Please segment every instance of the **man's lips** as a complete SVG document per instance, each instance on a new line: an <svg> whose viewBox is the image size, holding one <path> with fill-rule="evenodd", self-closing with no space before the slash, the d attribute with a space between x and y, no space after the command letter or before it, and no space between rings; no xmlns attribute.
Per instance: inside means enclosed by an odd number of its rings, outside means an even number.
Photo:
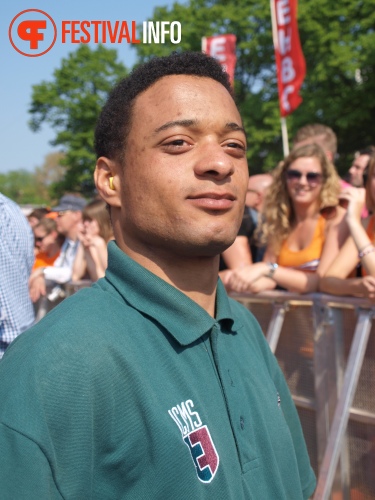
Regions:
<svg viewBox="0 0 375 500"><path fill-rule="evenodd" d="M188 200L194 205L199 207L208 209L213 210L226 210L232 207L236 199L236 197L231 193L226 193L204 192L206 193L201 193L188 197Z"/></svg>

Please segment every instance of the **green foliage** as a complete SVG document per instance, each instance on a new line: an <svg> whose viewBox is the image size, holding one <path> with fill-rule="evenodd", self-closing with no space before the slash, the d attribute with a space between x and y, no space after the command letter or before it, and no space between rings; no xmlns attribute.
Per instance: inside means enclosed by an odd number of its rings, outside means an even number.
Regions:
<svg viewBox="0 0 375 500"><path fill-rule="evenodd" d="M348 169L354 150L375 143L375 0L343 0L337 3L324 0L300 0L298 19L300 36L307 67L307 74L301 93L304 101L297 110L287 118L289 137L293 137L298 128L308 123L322 123L332 127L338 136L340 157L337 164L343 173ZM164 45L141 44L136 47L141 62L155 55L165 55L175 50L201 50L201 37L233 32L237 37L237 60L235 88L238 103L249 138L249 164L251 173L272 169L282 157L282 148L276 75L269 3L256 0L192 0L183 4L174 4L171 8L159 7L154 10L153 21L179 21L182 25L182 41L178 46L168 43Z"/></svg>
<svg viewBox="0 0 375 500"><path fill-rule="evenodd" d="M5 174L0 174L0 192L14 201L19 204L24 204L45 205L46 201L44 195L39 192L37 179L34 174L31 172L21 169L16 171L11 171Z"/></svg>
<svg viewBox="0 0 375 500"><path fill-rule="evenodd" d="M56 69L53 74L53 80L49 82L45 81L33 87L31 105L29 111L32 116L30 126L33 131L39 131L44 122L48 124L56 131L56 136L51 144L55 146L60 146L64 154L61 164L65 166L65 178L54 183L54 193L57 197L65 191L76 191L92 194L94 187L92 177L95 161L95 157L93 145L95 124L101 109L110 91L118 80L126 75L126 68L122 63L117 61L117 52L100 45L93 49L86 45L81 45L77 51L69 54L67 58L62 60L60 68Z"/></svg>
<svg viewBox="0 0 375 500"><path fill-rule="evenodd" d="M0 174L0 191L7 196L19 204L28 204L42 206L50 206L56 203L59 197L57 186L59 186L65 175L65 169L60 163L64 156L61 152L53 152L47 154L42 165L37 167L34 172L32 172L22 169L11 171L5 174Z"/></svg>

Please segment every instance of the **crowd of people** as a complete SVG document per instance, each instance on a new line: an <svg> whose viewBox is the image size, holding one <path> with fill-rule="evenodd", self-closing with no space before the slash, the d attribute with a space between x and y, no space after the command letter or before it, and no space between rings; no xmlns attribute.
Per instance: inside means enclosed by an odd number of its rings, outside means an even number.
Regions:
<svg viewBox="0 0 375 500"><path fill-rule="evenodd" d="M1 224L2 234L1 265L4 284L1 291L1 308L4 319L1 324L0 349L0 359L12 340L34 323L41 299L47 297L51 303L49 309L53 307L58 298L65 297L61 286L72 281L87 280L94 282L103 277L107 266L107 243L114 237L106 203L99 198L88 202L78 193L64 195L57 206L51 209L43 207L35 208L25 217L17 205L1 194L3 220Z"/></svg>
<svg viewBox="0 0 375 500"><path fill-rule="evenodd" d="M260 211L256 201L250 202L247 197L243 223L234 244L223 253L223 260L228 262L227 268L219 272L228 291L257 293L275 288L300 293L323 292L339 295L351 295L370 298L374 298L375 268L369 267L374 259L375 221L373 216L375 201L375 146L369 146L354 154L353 163L349 168L345 179L340 178L333 162L337 152L337 138L332 129L319 123L300 128L294 139L292 152L272 171L272 177L268 174L250 176L248 188L251 193L255 179L264 177L264 184L257 199L262 201ZM258 216L252 218L248 215L250 210ZM261 250L259 259L254 247ZM244 240L246 249L238 244ZM246 226L247 230L240 232Z"/></svg>
<svg viewBox="0 0 375 500"><path fill-rule="evenodd" d="M301 128L294 137L292 151L272 172L250 175L247 188L242 222L234 243L221 254L219 275L228 292L253 293L276 289L301 293L322 292L371 298L375 298L375 146L367 146L355 153L345 179L339 177L333 162L337 154L337 137L330 127L319 124L312 124ZM53 301L60 296L61 286L71 281L88 280L94 282L104 276L107 265L107 245L114 237L108 207L100 197L88 202L79 194L71 193L63 196L58 205L51 209L43 207L34 209L26 216L33 233L34 261L30 273L24 273L23 282L28 282L29 296L37 311L39 299L48 295ZM2 334L3 352L13 338L31 325L30 321L24 326L12 327L14 334Z"/></svg>
<svg viewBox="0 0 375 500"><path fill-rule="evenodd" d="M0 265L6 279L2 279L0 356L8 349L0 365L0 399L7 402L0 410L0 473L3 491L10 498L20 498L32 489L36 498L257 498L308 499L316 487L297 414L283 375L255 319L243 306L228 297L226 291L255 293L275 289L375 297L375 148L368 147L355 154L346 180L340 179L334 166L337 144L335 133L325 125L306 125L295 135L292 152L269 173L248 176L245 134L227 76L216 61L201 53L178 53L142 64L115 87L101 113L95 133L97 160L95 175L98 198L89 202L78 194L66 193L52 210L36 209L25 219L16 204L0 194L1 244ZM87 278L96 284L76 294L35 325L33 304L69 281ZM171 479L171 466L178 481Z"/></svg>

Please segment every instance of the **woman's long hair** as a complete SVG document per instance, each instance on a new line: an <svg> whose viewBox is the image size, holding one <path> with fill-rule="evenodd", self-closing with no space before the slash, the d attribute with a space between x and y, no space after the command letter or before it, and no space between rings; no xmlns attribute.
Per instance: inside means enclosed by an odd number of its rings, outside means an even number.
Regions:
<svg viewBox="0 0 375 500"><path fill-rule="evenodd" d="M273 173L273 181L266 194L263 213L264 215L264 221L260 228L260 240L262 244L269 246L277 254L282 244L289 235L295 222L295 215L294 208L287 189L286 172L290 166L296 159L305 157L309 158L313 157L317 158L321 166L323 176L319 202L320 208L337 205L340 191L340 179L334 165L329 161L321 147L316 144L312 144L299 147L292 151L276 168Z"/></svg>
<svg viewBox="0 0 375 500"><path fill-rule="evenodd" d="M371 186L372 182L372 178L375 177L375 152L371 153L368 165L365 170L366 172L367 179L365 189L366 187L366 205L370 212L374 213L375 211L375 200L373 195Z"/></svg>
<svg viewBox="0 0 375 500"><path fill-rule="evenodd" d="M108 209L106 204L103 200L99 199L95 199L89 203L85 206L82 212L82 219L90 221L94 219L97 221L99 228L99 235L107 242L113 238L113 232Z"/></svg>

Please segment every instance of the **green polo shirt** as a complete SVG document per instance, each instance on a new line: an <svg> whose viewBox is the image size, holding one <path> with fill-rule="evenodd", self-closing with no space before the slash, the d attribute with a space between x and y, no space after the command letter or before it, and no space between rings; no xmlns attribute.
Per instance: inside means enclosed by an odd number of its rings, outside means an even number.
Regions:
<svg viewBox="0 0 375 500"><path fill-rule="evenodd" d="M216 319L211 317L191 299L129 258L112 241L109 245L109 263L106 277L64 301L35 326L17 338L0 363L0 493L3 500L86 499L110 500L119 499L223 499L290 500L308 498L314 490L315 478L309 462L299 420L285 381L256 321L249 311L228 297L220 281L217 288Z"/></svg>

